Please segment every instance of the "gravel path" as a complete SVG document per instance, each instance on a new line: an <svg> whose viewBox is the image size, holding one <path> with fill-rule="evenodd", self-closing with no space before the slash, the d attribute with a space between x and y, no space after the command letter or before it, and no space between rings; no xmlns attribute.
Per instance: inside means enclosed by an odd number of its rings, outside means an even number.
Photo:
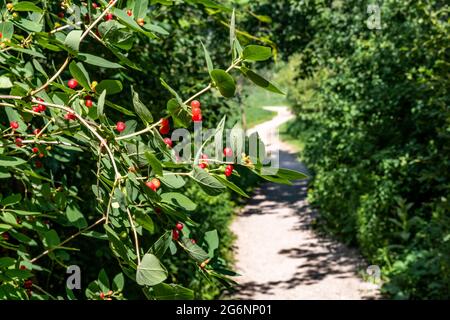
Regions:
<svg viewBox="0 0 450 320"><path fill-rule="evenodd" d="M292 186L279 185L268 183L256 190L252 198L232 224L232 231L238 236L235 245L236 270L241 276L234 279L239 283L238 290L232 298L237 299L369 299L377 297L377 287L373 284L364 281L355 273L359 270L365 270L367 266L354 251L337 242L318 235L310 228L314 213L305 200L307 181L298 181ZM293 117L288 107L265 107L278 113L272 120L255 127L252 131L257 131L270 149L279 148L281 167L299 170L306 170L298 161L294 150L288 145L280 141L275 132L279 126Z"/></svg>

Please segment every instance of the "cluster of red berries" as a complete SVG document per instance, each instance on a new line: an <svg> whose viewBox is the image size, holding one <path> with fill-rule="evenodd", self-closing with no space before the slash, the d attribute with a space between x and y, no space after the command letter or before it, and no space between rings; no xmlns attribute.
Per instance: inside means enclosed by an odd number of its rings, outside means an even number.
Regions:
<svg viewBox="0 0 450 320"><path fill-rule="evenodd" d="M160 180L156 178L154 178L149 181L145 183L146 186L152 190L156 192L160 187L161 185Z"/></svg>
<svg viewBox="0 0 450 320"><path fill-rule="evenodd" d="M75 114L71 112L67 112L64 116L65 119L69 121L71 120L75 120L76 119L76 115Z"/></svg>
<svg viewBox="0 0 450 320"><path fill-rule="evenodd" d="M202 116L201 105L199 101L197 100L195 100L191 102L192 112L192 118L193 122L201 122L202 120Z"/></svg>
<svg viewBox="0 0 450 320"><path fill-rule="evenodd" d="M32 110L37 113L42 112L44 112L46 110L46 106L42 104L38 104L38 105L32 107ZM43 102L45 101L41 98L37 98L38 101Z"/></svg>
<svg viewBox="0 0 450 320"><path fill-rule="evenodd" d="M19 127L19 123L16 121L11 121L10 124L10 128L13 130L17 130Z"/></svg>
<svg viewBox="0 0 450 320"><path fill-rule="evenodd" d="M161 135L165 135L169 133L170 131L170 123L168 119L166 118L162 118L160 121L160 126L159 131ZM173 147L173 141L169 138L167 137L163 139L164 143L166 144L169 149Z"/></svg>
<svg viewBox="0 0 450 320"><path fill-rule="evenodd" d="M208 167L208 163L207 159L209 158L208 155L204 154L202 154L201 157L202 160L200 161L199 166L200 168L205 169Z"/></svg>
<svg viewBox="0 0 450 320"><path fill-rule="evenodd" d="M101 300L112 300L111 295L114 293L112 292L114 291L110 290L105 294L104 292L100 292L99 296Z"/></svg>
<svg viewBox="0 0 450 320"><path fill-rule="evenodd" d="M178 222L175 227L172 231L172 236L173 240L177 241L178 240L180 235L180 231L183 229L184 225L182 223Z"/></svg>
<svg viewBox="0 0 450 320"><path fill-rule="evenodd" d="M233 156L233 150L231 148L227 147L226 147L223 152L225 157L228 158L234 157ZM230 164L226 166L225 171L225 175L228 177L232 175L234 168L234 166Z"/></svg>

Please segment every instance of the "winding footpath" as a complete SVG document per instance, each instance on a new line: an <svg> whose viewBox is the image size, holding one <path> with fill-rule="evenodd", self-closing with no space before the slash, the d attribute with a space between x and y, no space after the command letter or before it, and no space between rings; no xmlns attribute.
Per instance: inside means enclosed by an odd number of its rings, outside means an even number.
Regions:
<svg viewBox="0 0 450 320"><path fill-rule="evenodd" d="M235 278L239 285L232 299L299 299L372 299L377 297L377 286L363 280L357 273L366 270L367 266L356 252L337 242L317 234L311 227L315 214L306 201L307 181L296 181L293 186L280 185L268 183L257 189L249 202L233 221L232 230L237 237L235 245L236 270L241 276ZM292 147L280 141L276 133L279 126L294 117L288 107L266 107L267 110L276 111L277 115L271 120L255 127L252 131L257 131L267 146L268 150L279 150L281 167L303 171L307 170L297 159L296 153Z"/></svg>

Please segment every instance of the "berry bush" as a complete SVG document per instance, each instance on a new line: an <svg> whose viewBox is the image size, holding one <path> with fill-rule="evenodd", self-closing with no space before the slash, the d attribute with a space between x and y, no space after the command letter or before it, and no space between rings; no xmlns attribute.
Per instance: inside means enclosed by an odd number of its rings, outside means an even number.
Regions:
<svg viewBox="0 0 450 320"><path fill-rule="evenodd" d="M193 199L200 201L231 192L246 197L245 186L239 186L239 177L249 174L271 181L290 184L290 180L306 177L301 173L281 168L270 174L265 170L263 153L246 154L244 146L255 142L259 151L264 150L257 135L241 137L237 126L227 135L225 118L214 123L213 135L201 137L199 146L188 145L188 156L177 147L182 144L171 135L176 128L197 136L193 128L203 125L208 104L199 102L211 92L222 99L232 98L236 91L236 78L240 76L272 92L281 93L276 87L252 70L253 62L269 60L273 54L271 48L252 44L243 45L237 36L234 11L211 1L200 1L205 10L219 10L229 16L229 66L222 68L216 67L206 46L202 47L204 69L209 79L197 90L187 89L189 96L183 99L183 92L170 85L172 79L160 77L158 89L140 88L146 77L132 78L137 72L152 74L152 65L140 64L139 54L148 51L148 42L156 47L179 25L158 22L159 16L179 14L189 6L196 10L199 1L186 1L182 9L170 1L77 1L12 1L2 6L0 28L0 59L3 66L0 77L0 299L83 299L81 292L67 286L70 270L81 269L81 275L99 274L94 278L82 277L80 286L86 298L103 300L140 298L159 299L189 299L195 297L192 287L198 274L209 281L217 280L225 285L234 284L229 276L234 274L218 254L224 252L216 229L206 230L198 211L206 204L197 205ZM156 103L164 109L143 102L140 92L160 97L170 95L168 99ZM178 277L181 269L177 265L195 270ZM167 58L156 61L160 65L172 60L170 51ZM145 50L135 44L143 45L147 41ZM218 223L205 223L217 228ZM198 81L190 86L199 87Z"/></svg>

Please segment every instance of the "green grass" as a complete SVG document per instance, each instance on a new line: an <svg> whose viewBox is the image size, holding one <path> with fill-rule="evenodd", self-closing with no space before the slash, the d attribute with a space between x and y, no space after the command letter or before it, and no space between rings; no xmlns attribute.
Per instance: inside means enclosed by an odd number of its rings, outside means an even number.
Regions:
<svg viewBox="0 0 450 320"><path fill-rule="evenodd" d="M284 123L280 128L280 137L282 141L292 146L297 153L301 154L303 151L305 147L305 145L301 138L291 136L287 131L287 129L291 122L295 121L296 120L291 120L291 121Z"/></svg>
<svg viewBox="0 0 450 320"><path fill-rule="evenodd" d="M251 86L247 86L243 91L247 93L242 102L245 107L245 114L247 122L247 128L250 128L267 121L271 120L275 115L276 117L276 112L270 111L263 109L263 107L268 106L282 106L286 105L286 100L285 96L269 92L259 87Z"/></svg>

